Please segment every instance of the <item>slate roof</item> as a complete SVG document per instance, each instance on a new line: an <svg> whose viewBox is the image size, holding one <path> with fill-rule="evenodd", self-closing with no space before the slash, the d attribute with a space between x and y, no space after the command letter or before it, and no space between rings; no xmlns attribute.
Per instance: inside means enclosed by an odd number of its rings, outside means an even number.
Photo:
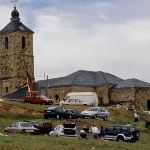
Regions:
<svg viewBox="0 0 150 150"><path fill-rule="evenodd" d="M11 14L12 17L10 22L0 31L0 33L8 32L15 31L27 32L34 33L33 31L28 28L21 22L20 23L19 13L16 9L16 7L14 7L14 9Z"/></svg>
<svg viewBox="0 0 150 150"><path fill-rule="evenodd" d="M131 87L149 87L150 89L150 83L145 82L133 78L133 79L124 80L108 73L107 73L100 71L97 72L91 71L80 70L64 77L49 79L48 81L46 80L41 80L33 82L33 90L36 91L40 91L41 88L47 88L47 84L49 88L50 87L58 87L72 85L85 86L89 86L96 87L111 84L115 86L113 88L117 89ZM25 86L13 92L2 97L3 98L7 98L16 99L23 98L25 93L28 89L27 90L27 86Z"/></svg>
<svg viewBox="0 0 150 150"><path fill-rule="evenodd" d="M58 78L50 79L49 78L48 83L49 87L53 87L70 85L74 85L89 86L101 86L107 84L116 84L120 81L122 81L122 79L110 74L106 73L105 73L101 71L96 72L92 71L79 70L79 71L73 73L67 76ZM37 81L37 83L39 83L41 87L45 87L47 85L46 80L40 80L42 81Z"/></svg>
<svg viewBox="0 0 150 150"><path fill-rule="evenodd" d="M118 82L118 83L114 88L120 89L121 88L134 87L146 87L150 88L150 83L145 82L134 78L130 79L124 80Z"/></svg>

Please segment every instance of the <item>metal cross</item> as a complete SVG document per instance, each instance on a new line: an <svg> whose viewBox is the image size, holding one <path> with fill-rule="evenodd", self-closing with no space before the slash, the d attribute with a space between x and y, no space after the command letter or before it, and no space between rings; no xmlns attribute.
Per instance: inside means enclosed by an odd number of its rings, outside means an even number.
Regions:
<svg viewBox="0 0 150 150"><path fill-rule="evenodd" d="M13 1L10 1L14 3L14 7L16 7L16 2L18 2L18 0L11 0Z"/></svg>

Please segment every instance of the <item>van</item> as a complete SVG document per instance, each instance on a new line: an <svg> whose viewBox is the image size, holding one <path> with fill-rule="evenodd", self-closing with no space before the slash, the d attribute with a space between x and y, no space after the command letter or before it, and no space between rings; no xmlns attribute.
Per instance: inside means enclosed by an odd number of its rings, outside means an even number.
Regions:
<svg viewBox="0 0 150 150"><path fill-rule="evenodd" d="M41 95L40 91L27 91L25 94L24 98L24 102L28 103L37 104L49 104L49 105L53 104L53 103L52 99L49 99L42 94Z"/></svg>
<svg viewBox="0 0 150 150"><path fill-rule="evenodd" d="M66 97L65 97L63 101L60 101L60 105L78 105L93 106L98 106L98 101L97 94L94 92L71 92L73 93L68 93Z"/></svg>

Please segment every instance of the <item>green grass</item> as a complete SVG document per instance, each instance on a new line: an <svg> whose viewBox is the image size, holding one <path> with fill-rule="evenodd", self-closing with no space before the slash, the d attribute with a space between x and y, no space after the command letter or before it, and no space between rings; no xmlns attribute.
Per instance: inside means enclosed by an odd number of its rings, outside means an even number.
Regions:
<svg viewBox="0 0 150 150"><path fill-rule="evenodd" d="M145 121L150 120L150 115L141 115L141 122L137 123L133 122L133 112L124 110L125 109L119 108L105 107L110 113L110 117L108 121L105 121L97 119L71 119L71 121L76 123L77 128L78 132L85 125L89 127L94 123L99 129L101 125L106 127L110 124L126 124L129 120L130 124L136 125L140 132L140 140L135 143L125 142L121 142L101 140L93 140L91 132L88 140L82 139L78 139L59 137L52 137L41 135L36 135L14 134L8 134L8 136L0 136L0 150L56 150L90 150L92 149L97 150L101 149L106 150L131 150L129 149L136 150L150 150L149 146L150 144L150 130L145 127ZM50 106L37 105L27 104L19 102L0 102L0 133L4 133L4 129L8 126L14 122L26 120L31 120L38 121L49 122L53 123L53 127L66 121L65 119L55 120L57 119L44 119L43 114L44 109ZM87 107L76 106L75 109L81 111L87 108ZM67 106L67 108L74 108L71 106Z"/></svg>

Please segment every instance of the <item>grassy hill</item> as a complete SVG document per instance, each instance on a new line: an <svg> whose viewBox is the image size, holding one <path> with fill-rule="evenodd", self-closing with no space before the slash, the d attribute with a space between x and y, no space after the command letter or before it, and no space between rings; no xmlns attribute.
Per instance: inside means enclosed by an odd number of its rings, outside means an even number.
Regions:
<svg viewBox="0 0 150 150"><path fill-rule="evenodd" d="M128 150L130 149L149 150L149 146L150 142L149 140L150 136L150 130L145 127L145 122L150 120L150 115L140 113L141 117L141 122L133 122L134 119L132 111L128 111L122 108L106 107L104 108L110 113L109 120L105 121L98 119L71 119L71 121L76 123L77 128L78 132L85 125L89 127L94 123L99 129L101 125L106 127L110 124L126 124L128 121L131 124L136 125L140 131L141 135L141 139L135 143L119 142L100 140L97 141L93 140L91 132L89 135L89 140L64 138L58 137L52 137L40 135L36 136L34 135L12 134L8 134L8 136L0 136L0 149L5 150L9 149L16 150L24 150L29 149L33 150L37 149L41 150L50 149L54 150L57 149L64 150L62 149L68 150L72 149L74 150L83 149L81 150L96 149L100 149L119 150L120 148ZM52 122L54 127L59 124L61 124L66 120L62 119L58 120L54 119L50 119L46 120L43 116L43 110L50 106L46 105L40 105L28 104L21 102L4 101L0 103L0 133L4 133L4 128L17 121L30 120L46 122ZM66 106L66 108L73 108L81 111L85 110L88 106Z"/></svg>

